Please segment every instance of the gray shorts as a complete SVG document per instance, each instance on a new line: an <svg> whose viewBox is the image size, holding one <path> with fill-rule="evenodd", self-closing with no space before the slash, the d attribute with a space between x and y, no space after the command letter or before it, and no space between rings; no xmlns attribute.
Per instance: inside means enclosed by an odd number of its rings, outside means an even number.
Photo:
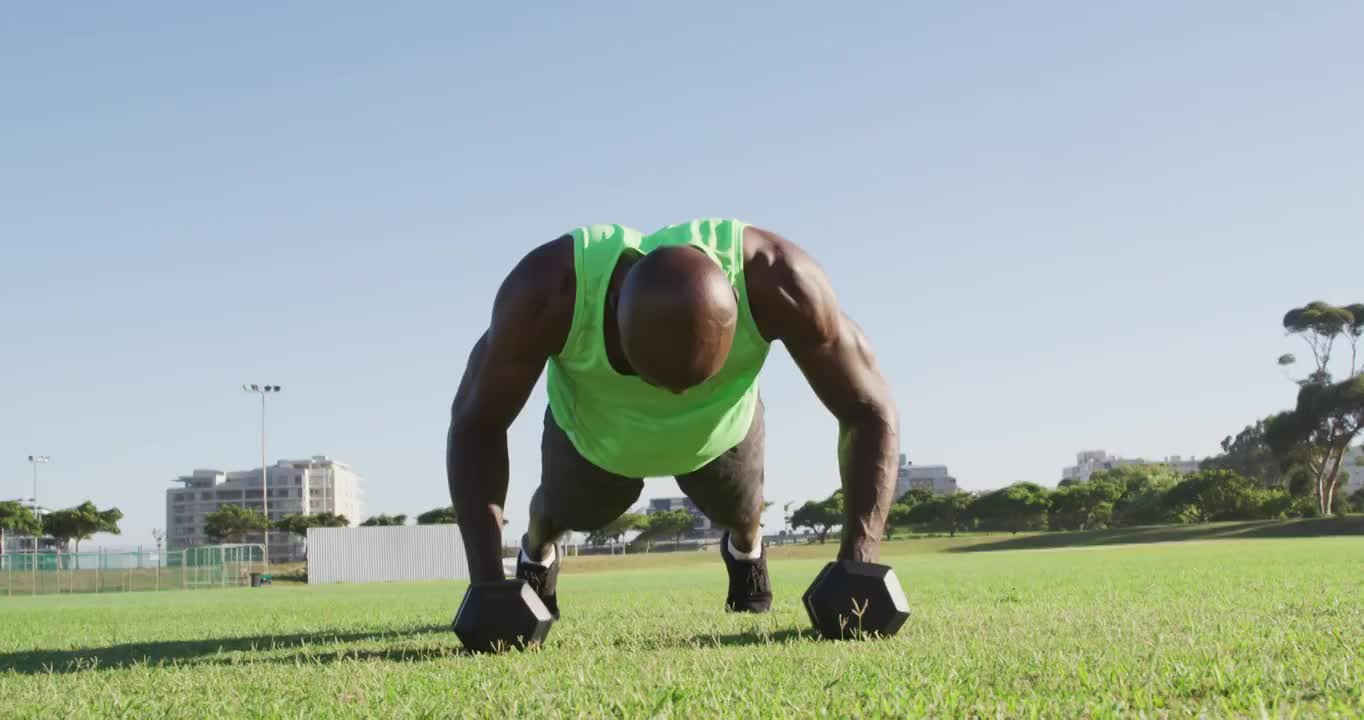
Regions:
<svg viewBox="0 0 1364 720"><path fill-rule="evenodd" d="M643 480L614 474L598 467L582 457L546 408L542 441L542 478L538 494L542 501L540 509L556 528L586 532L605 526L630 509L638 500L643 488ZM764 472L764 406L760 396L750 429L742 441L698 470L675 477L679 487L717 527L744 527L756 522L762 511Z"/></svg>

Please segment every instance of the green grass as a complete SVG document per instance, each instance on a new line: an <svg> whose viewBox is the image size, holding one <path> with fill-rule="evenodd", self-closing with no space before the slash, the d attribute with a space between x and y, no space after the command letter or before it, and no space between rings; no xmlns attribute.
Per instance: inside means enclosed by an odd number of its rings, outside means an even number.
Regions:
<svg viewBox="0 0 1364 720"><path fill-rule="evenodd" d="M895 639L831 643L811 638L798 598L833 546L776 549L771 567L777 598L772 614L739 617L721 612L725 573L714 554L654 555L646 566L612 572L566 572L559 582L564 616L542 649L497 656L466 656L447 628L463 587L452 583L251 589L0 599L0 717L80 717L348 716L645 717L893 716L972 717L1247 716L1358 717L1364 714L1364 540L1358 537L1228 540L1040 551L944 552L961 544L983 546L1005 537L891 542L885 555L904 583L915 613ZM594 567L582 557L575 570Z"/></svg>

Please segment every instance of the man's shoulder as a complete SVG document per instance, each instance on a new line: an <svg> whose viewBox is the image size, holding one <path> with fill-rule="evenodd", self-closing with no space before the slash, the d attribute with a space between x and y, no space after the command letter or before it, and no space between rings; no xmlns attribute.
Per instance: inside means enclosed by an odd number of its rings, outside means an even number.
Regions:
<svg viewBox="0 0 1364 720"><path fill-rule="evenodd" d="M745 283L755 322L766 339L771 340L798 338L820 331L829 321L830 314L836 312L832 289L824 272L812 256L797 244L773 231L750 225L745 228L743 243Z"/></svg>
<svg viewBox="0 0 1364 720"><path fill-rule="evenodd" d="M564 275L572 275L574 271L574 237L568 232L554 239L540 244L528 250L513 269L512 274L523 278L534 285L546 287L552 286L554 280L561 280Z"/></svg>
<svg viewBox="0 0 1364 720"><path fill-rule="evenodd" d="M576 276L574 264L574 239L569 233L530 249L506 275L497 292L495 303L502 320L512 326L518 326L545 342L546 349L554 352L558 351L567 335L571 324L576 292Z"/></svg>

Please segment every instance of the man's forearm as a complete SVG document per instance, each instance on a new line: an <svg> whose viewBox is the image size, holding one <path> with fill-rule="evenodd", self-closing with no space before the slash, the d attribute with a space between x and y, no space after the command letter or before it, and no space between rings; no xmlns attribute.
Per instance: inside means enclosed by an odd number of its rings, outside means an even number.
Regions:
<svg viewBox="0 0 1364 720"><path fill-rule="evenodd" d="M898 452L897 422L893 414L873 414L851 421L841 423L839 449L840 468L844 490L844 508L845 514L839 558L869 562L878 562L880 540L889 508L892 503L896 479Z"/></svg>
<svg viewBox="0 0 1364 720"><path fill-rule="evenodd" d="M449 434L447 446L447 476L452 503L465 547L471 578L475 582L504 579L501 554L503 509L508 485L508 454L506 432L475 433L454 423Z"/></svg>

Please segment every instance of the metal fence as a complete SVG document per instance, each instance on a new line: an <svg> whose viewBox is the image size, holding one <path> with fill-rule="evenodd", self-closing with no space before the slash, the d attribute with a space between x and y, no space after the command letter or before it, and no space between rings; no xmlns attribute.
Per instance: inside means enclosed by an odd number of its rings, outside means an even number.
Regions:
<svg viewBox="0 0 1364 720"><path fill-rule="evenodd" d="M252 573L264 573L264 546L257 544L205 546L173 551L146 549L113 552L102 550L81 553L47 552L0 555L0 592L7 596L67 593L98 593L232 587L249 585Z"/></svg>
<svg viewBox="0 0 1364 720"><path fill-rule="evenodd" d="M468 579L469 575L461 536L457 524L407 526L334 528L309 528L307 536L307 575L309 584Z"/></svg>

